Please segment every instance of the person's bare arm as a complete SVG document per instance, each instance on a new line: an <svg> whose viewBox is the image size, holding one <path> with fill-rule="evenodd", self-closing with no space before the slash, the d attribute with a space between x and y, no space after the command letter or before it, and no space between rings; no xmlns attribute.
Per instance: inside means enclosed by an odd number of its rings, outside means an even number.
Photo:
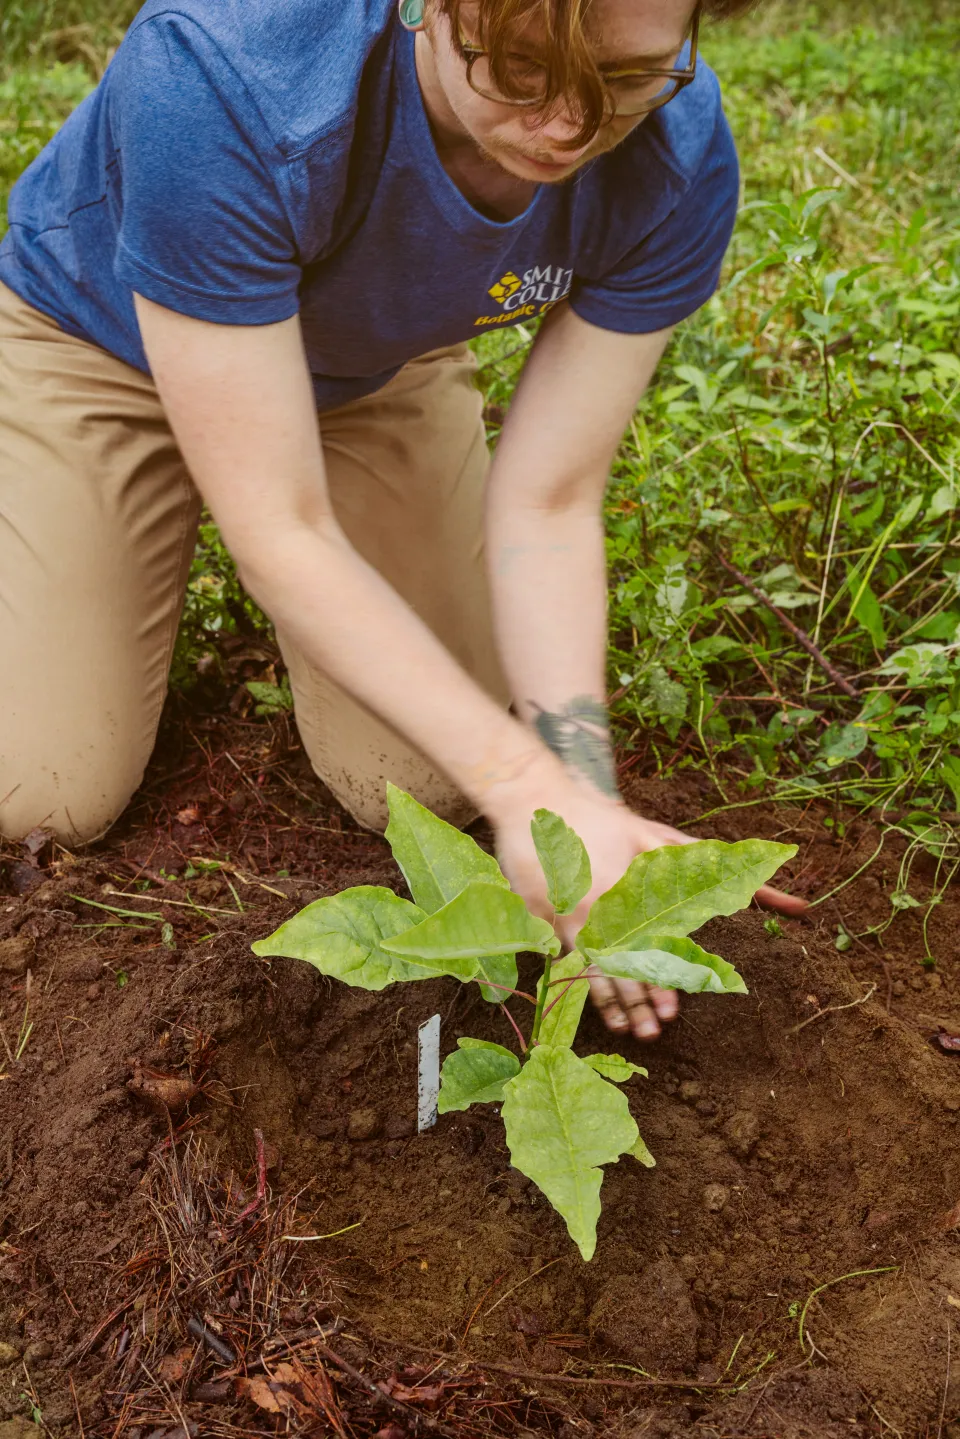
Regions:
<svg viewBox="0 0 960 1439"><path fill-rule="evenodd" d="M487 527L488 554L498 638L517 708L563 761L575 784L552 804L585 840L592 862L594 886L576 913L561 923L571 945L593 899L617 880L635 854L667 844L688 843L691 838L664 824L635 815L619 802L605 711L606 587L602 499L616 448L665 348L670 331L631 336L598 329L562 305L545 322L523 373L498 444L489 487ZM659 1022L677 1014L676 994L598 977L592 981L594 996L610 1026L647 1039L659 1033ZM505 832L516 848L504 847L502 858L512 881L525 895L538 894L538 866L527 829L515 822ZM790 913L806 906L766 885L758 894L760 901ZM521 786L505 801L527 802ZM541 888L540 913L547 913Z"/></svg>
<svg viewBox="0 0 960 1439"><path fill-rule="evenodd" d="M562 767L531 731L487 696L391 587L349 544L334 516L330 502L312 390L297 318L266 326L225 326L192 319L138 297L134 298L145 349L169 421L195 481L219 525L246 587L307 657L426 752L495 823L502 798L523 776L534 792L547 794L554 772L562 778Z"/></svg>

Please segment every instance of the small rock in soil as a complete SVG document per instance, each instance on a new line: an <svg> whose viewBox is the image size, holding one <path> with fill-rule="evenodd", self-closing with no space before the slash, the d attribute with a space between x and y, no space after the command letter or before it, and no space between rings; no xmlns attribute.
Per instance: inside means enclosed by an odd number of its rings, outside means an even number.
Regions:
<svg viewBox="0 0 960 1439"><path fill-rule="evenodd" d="M718 1183L714 1183L706 1186L703 1191L703 1199L704 1207L710 1212L720 1212L729 1200L730 1192L726 1186Z"/></svg>
<svg viewBox="0 0 960 1439"><path fill-rule="evenodd" d="M639 1277L618 1275L605 1286L590 1316L590 1330L593 1337L629 1361L656 1372L687 1372L696 1364L699 1322L686 1284L676 1264L668 1257L647 1265Z"/></svg>
<svg viewBox="0 0 960 1439"><path fill-rule="evenodd" d="M351 1111L348 1119L347 1132L349 1140L360 1141L372 1139L379 1133L381 1125L380 1118L376 1110L372 1108L362 1108Z"/></svg>
<svg viewBox="0 0 960 1439"><path fill-rule="evenodd" d="M0 972L15 977L19 977L25 974L33 959L35 947L31 939L20 935L0 941Z"/></svg>
<svg viewBox="0 0 960 1439"><path fill-rule="evenodd" d="M18 1361L20 1357L18 1350L13 1345L4 1342L0 1342L0 1368L8 1366Z"/></svg>
<svg viewBox="0 0 960 1439"><path fill-rule="evenodd" d="M21 896L26 895L43 883L45 875L33 866L24 861L15 861L9 865L8 876L10 886L14 893Z"/></svg>
<svg viewBox="0 0 960 1439"><path fill-rule="evenodd" d="M743 1110L735 1112L723 1127L723 1133L732 1152L739 1158L747 1158L759 1140L760 1132L760 1125L756 1114L750 1111Z"/></svg>

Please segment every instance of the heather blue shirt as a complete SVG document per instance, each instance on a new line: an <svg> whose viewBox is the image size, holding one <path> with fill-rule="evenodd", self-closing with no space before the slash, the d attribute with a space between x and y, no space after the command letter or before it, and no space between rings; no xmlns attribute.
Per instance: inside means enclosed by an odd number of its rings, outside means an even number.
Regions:
<svg viewBox="0 0 960 1439"><path fill-rule="evenodd" d="M696 81L613 150L562 184L539 187L526 211L508 223L491 220L472 207L442 169L415 77L413 38L398 24L394 0L181 0L150 0L133 24L102 80L13 188L9 231L0 246L0 279L72 334L92 341L141 370L148 370L133 307L133 291L180 313L223 324L267 324L299 313L319 408L328 408L377 389L413 356L537 316L565 295L578 315L600 327L632 334L658 330L686 318L712 294L732 227L739 188L736 155L712 71L701 63Z"/></svg>

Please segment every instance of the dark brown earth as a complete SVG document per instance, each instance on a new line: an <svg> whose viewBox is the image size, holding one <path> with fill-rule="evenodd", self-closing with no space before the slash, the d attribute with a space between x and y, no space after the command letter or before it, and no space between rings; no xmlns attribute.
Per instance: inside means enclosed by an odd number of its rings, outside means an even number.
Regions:
<svg viewBox="0 0 960 1439"><path fill-rule="evenodd" d="M287 724L230 717L179 723L127 819L92 853L75 857L44 843L5 854L0 892L0 986L4 1048L0 1096L0 1439L27 1439L34 1405L48 1435L104 1439L290 1433L400 1436L440 1425L444 1433L588 1436L960 1436L960 1054L942 1043L960 1032L960 901L955 888L933 912L928 931L936 968L921 965L920 909L903 912L885 935L836 950L837 923L859 932L887 916L904 841L894 834L873 866L835 898L771 936L758 910L706 927L705 940L744 972L750 997L693 997L667 1035L641 1053L651 1077L630 1082L630 1105L658 1163L651 1172L627 1160L607 1170L596 1259L583 1264L556 1215L509 1163L500 1120L490 1107L447 1117L416 1138L416 1025L439 1010L446 1050L462 1032L510 1042L499 1014L452 980L369 994L333 984L295 960L257 961L248 946L307 900L360 881L402 886L383 841L359 832L308 774ZM801 845L784 882L812 898L854 872L877 845L870 822L853 819L839 840L826 811L752 806L701 823L702 835L778 837ZM672 783L631 778L630 802L669 823L693 820L712 800L693 773ZM409 1408L371 1405L365 1388L314 1343L318 1320L338 1358ZM613 1044L592 1016L577 1043L584 1053ZM930 894L934 862L923 860L909 881L916 900ZM255 1131L260 1131L269 1194L257 1201ZM183 877L190 857L227 860L221 870ZM134 921L95 904L161 917ZM284 1234L334 1236L296 1244Z"/></svg>

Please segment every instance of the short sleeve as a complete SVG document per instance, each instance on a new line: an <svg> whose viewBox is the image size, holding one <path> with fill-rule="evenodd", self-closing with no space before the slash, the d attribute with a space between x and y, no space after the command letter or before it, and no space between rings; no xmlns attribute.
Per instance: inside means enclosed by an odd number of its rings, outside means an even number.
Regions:
<svg viewBox="0 0 960 1439"><path fill-rule="evenodd" d="M718 110L714 133L700 166L673 209L620 263L598 279L573 284L570 304L578 316L599 327L625 333L649 333L673 326L691 315L714 294L735 221L739 194L739 170L734 142L722 110Z"/></svg>
<svg viewBox="0 0 960 1439"><path fill-rule="evenodd" d="M301 273L293 228L278 181L284 163L243 84L202 29L184 16L165 14L142 23L128 35L112 63L110 120L118 161L111 197L120 210L115 272L121 283L156 303L192 317L225 324L269 324L296 314Z"/></svg>

